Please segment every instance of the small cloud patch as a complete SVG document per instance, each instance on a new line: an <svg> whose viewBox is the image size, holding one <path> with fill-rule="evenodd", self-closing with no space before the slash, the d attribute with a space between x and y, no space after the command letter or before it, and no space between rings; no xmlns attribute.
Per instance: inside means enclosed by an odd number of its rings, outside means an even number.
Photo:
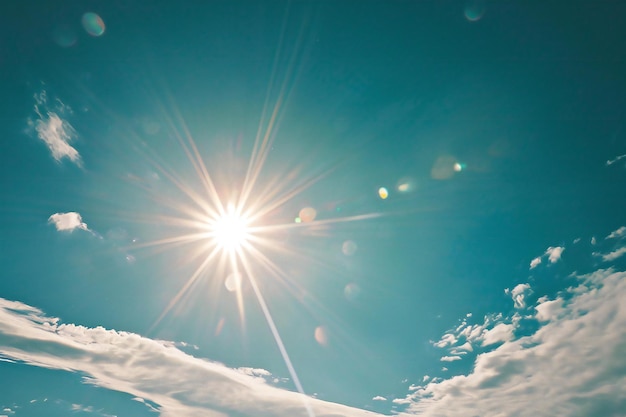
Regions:
<svg viewBox="0 0 626 417"><path fill-rule="evenodd" d="M542 263L542 257L547 256L549 262L553 264L557 262L561 259L562 254L566 248L558 246L556 247L549 247L543 255L535 258L530 262L530 269L533 269Z"/></svg>
<svg viewBox="0 0 626 417"><path fill-rule="evenodd" d="M80 214L76 212L69 212L65 213L56 213L50 216L48 220L48 224L54 224L58 232L59 231L66 231L71 232L77 229L85 230L86 231L90 231L86 223L83 222Z"/></svg>

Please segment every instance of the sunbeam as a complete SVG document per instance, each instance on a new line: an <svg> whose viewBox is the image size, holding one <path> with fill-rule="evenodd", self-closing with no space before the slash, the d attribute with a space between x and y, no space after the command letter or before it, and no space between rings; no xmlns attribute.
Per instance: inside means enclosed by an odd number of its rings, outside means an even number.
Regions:
<svg viewBox="0 0 626 417"><path fill-rule="evenodd" d="M185 258L187 264L198 263L152 325L149 332L154 331L164 318L179 306L189 304L189 297L202 279L224 278L226 288L234 293L241 327L245 331L245 302L242 280L251 288L296 389L301 395L305 392L257 280L261 272L284 284L291 291L299 287L266 252L282 253L295 260L304 258L295 249L287 246L280 240L283 232L292 229L316 231L321 226L372 219L381 215L376 213L321 219L311 218L303 223L294 223L293 217L278 219L274 214L278 210L284 208L298 196L334 171L336 166L311 175L303 174L302 164L292 169L285 175L277 171L270 180L262 178L288 100L291 93L297 65L297 52L289 57L286 73L280 84L278 95L273 101L271 95L277 76L277 67L285 29L283 28L271 75L259 124L244 174L237 178L230 178L228 187L216 179L229 167L218 164L209 165L171 96L169 102L171 111L160 105L164 119L169 126L173 137L179 144L195 178L189 179L169 168L166 163L149 160L154 169L181 193L180 198L151 189L156 204L175 213L147 215L141 220L171 228L168 236L136 244L133 248L170 248L189 245ZM314 417L314 413L305 395L304 404L309 417ZM304 30L302 28L294 46L296 50L301 47Z"/></svg>

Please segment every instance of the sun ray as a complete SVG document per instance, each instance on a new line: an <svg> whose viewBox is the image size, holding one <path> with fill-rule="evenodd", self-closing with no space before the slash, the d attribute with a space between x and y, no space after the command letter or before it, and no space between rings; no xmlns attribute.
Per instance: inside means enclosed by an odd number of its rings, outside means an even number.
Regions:
<svg viewBox="0 0 626 417"><path fill-rule="evenodd" d="M260 306L283 359L288 369L290 375L299 393L302 394L302 398L309 417L314 417L314 413L302 386L299 378L293 365L274 321L267 305L254 277L251 268L244 258L242 264L254 293Z"/></svg>
<svg viewBox="0 0 626 417"><path fill-rule="evenodd" d="M134 249L160 249L189 245L192 251L185 251L184 261L195 264L177 292L169 301L149 330L151 332L176 308L188 302L200 280L205 279L219 283L223 280L228 290L234 292L241 326L245 337L246 318L245 297L250 293L245 293L239 277L245 278L252 291L297 391L301 393L309 417L314 417L314 413L261 290L256 269L261 268L266 271L292 293L303 289L302 284L289 276L265 251L270 249L275 253L297 255L299 259L308 260L305 256L281 243L277 237L282 231L294 229L315 231L328 225L373 219L383 214L374 213L317 220L303 224L294 223L292 217L277 219L276 212L334 171L338 165L325 170L316 170L305 175L302 163L292 167L282 177L278 174L267 180L264 170L270 159L271 151L293 90L293 85L298 73L298 63L304 30L302 25L295 41L294 52L289 56L283 79L278 81L278 66L286 39L288 9L287 8L275 56L261 116L243 178L237 178L238 188L229 190L230 195L225 199L220 175L211 176L205 159L182 115L169 94L170 113L161 108L163 115L190 166L194 181L187 181L156 158L149 158L150 165L175 188L180 199L145 187L159 207L165 208L168 213L147 215L141 220L174 228L173 235L135 244ZM236 276L234 289L227 287L227 271ZM272 101L272 93L277 89L277 94Z"/></svg>
<svg viewBox="0 0 626 417"><path fill-rule="evenodd" d="M188 159L192 164L206 191L211 203L216 207L218 214L223 213L224 208L214 183L211 178L190 132L184 120L177 107L172 104L172 108L179 123L184 132L185 141L177 129L173 129L176 137L184 152ZM167 118L169 123L173 128L174 124L168 112L163 112ZM170 96L170 101L173 102L173 100ZM187 144L191 147L191 152ZM205 204L205 208L209 206Z"/></svg>
<svg viewBox="0 0 626 417"><path fill-rule="evenodd" d="M297 53L300 48L304 34L304 25L302 25L295 43L294 50L290 57L277 99L260 146L256 145L259 143L261 128L264 118L261 118L259 128L255 141L253 153L249 163L248 171L246 174L239 201L239 205L240 209L245 206L252 190L256 183L267 158L272 143L274 139L283 114L280 110L284 103L287 103L293 90L287 90L289 84L294 78L294 67L299 54ZM267 92L266 105L270 95L281 50L285 32L288 12L288 7L285 12L281 34L281 38L274 59L274 65L270 82ZM264 105L263 116L265 113L265 107ZM273 128L276 123L276 129Z"/></svg>
<svg viewBox="0 0 626 417"><path fill-rule="evenodd" d="M256 164L257 154L259 150L259 142L263 128L265 117L270 104L271 90L272 92L278 69L278 65L280 54L282 50L288 20L287 18L289 11L289 4L288 2L283 19L278 44L274 55L271 73L266 92L266 96L258 126L252 152L250 157L246 174L244 180L238 209L240 209L245 206L248 195L254 185L249 185L251 178L251 173Z"/></svg>
<svg viewBox="0 0 626 417"><path fill-rule="evenodd" d="M171 310L189 290L193 285L199 278L205 270L211 263L216 255L221 252L216 246L209 254L203 262L197 267L195 271L186 282L185 284L179 291L172 299L168 304L161 314L147 332L152 332L161 321Z"/></svg>

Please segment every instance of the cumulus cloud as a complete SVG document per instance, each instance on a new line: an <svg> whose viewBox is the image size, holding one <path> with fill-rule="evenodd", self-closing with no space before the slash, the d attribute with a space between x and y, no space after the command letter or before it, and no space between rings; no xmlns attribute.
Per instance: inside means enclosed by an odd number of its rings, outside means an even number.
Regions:
<svg viewBox="0 0 626 417"><path fill-rule="evenodd" d="M541 322L549 321L553 319L557 318L558 314L562 307L563 303L563 299L558 298L551 300L546 297L543 297L538 300L538 304L535 308L537 312L536 315L536 319Z"/></svg>
<svg viewBox="0 0 626 417"><path fill-rule="evenodd" d="M487 346L501 342L505 342L511 340L513 336L514 326L515 325L511 324L499 323L491 329L485 332L483 336L482 343L483 346Z"/></svg>
<svg viewBox="0 0 626 417"><path fill-rule="evenodd" d="M455 336L452 334L447 334L442 337L442 339L434 343L434 346L442 348L452 344L455 344L457 340Z"/></svg>
<svg viewBox="0 0 626 417"><path fill-rule="evenodd" d="M548 255L548 259L551 263L555 263L559 261L563 252L566 249L563 247L549 247L546 252L547 257Z"/></svg>
<svg viewBox="0 0 626 417"><path fill-rule="evenodd" d="M307 397L295 392L280 389L268 384L261 378L245 374L250 368L244 370L230 369L223 365L194 357L169 344L146 338L136 334L106 329L101 327L91 328L73 324L61 324L58 319L49 317L37 308L21 303L0 298L0 355L11 360L21 361L25 364L83 374L87 383L97 386L126 393L154 404L158 407L162 416L195 417L199 415L209 417L242 416L270 416L309 417L307 406L319 417L326 416L374 417L379 415L371 412ZM256 375L265 374L263 370L254 369L249 372Z"/></svg>
<svg viewBox="0 0 626 417"><path fill-rule="evenodd" d="M59 99L55 100L55 107L48 104L47 94L45 90L34 96L35 100L34 111L35 109L35 117L28 120L29 127L35 131L38 138L44 142L50 151L54 159L59 162L65 157L77 165L81 165L81 158L79 153L70 143L77 138L75 130L69 122L61 117L66 113L71 113L71 109L67 106Z"/></svg>
<svg viewBox="0 0 626 417"><path fill-rule="evenodd" d="M80 230L90 231L86 223L83 222L80 214L76 212L67 212L65 213L56 213L50 216L48 220L48 224L54 224L57 231L67 231L71 232L76 229L82 229Z"/></svg>
<svg viewBox="0 0 626 417"><path fill-rule="evenodd" d="M374 401L387 401L387 398L380 396L376 396L371 399Z"/></svg>
<svg viewBox="0 0 626 417"><path fill-rule="evenodd" d="M570 417L605 416L623 416L626 409L626 369L623 362L626 355L626 309L623 301L626 297L626 273L605 268L586 275L576 276L576 284L552 297L540 297L531 318L539 324L538 330L516 337L513 330L520 329L520 320L513 317L508 324L494 326L491 330L479 337L486 341L491 337L504 341L498 346L476 356L472 371L466 375L458 375L439 381L433 381L408 394L400 403L408 404L408 411L424 417L452 417L460 415L495 417L502 416L531 417L546 417L556 415Z"/></svg>
<svg viewBox="0 0 626 417"><path fill-rule="evenodd" d="M530 285L527 283L523 284L519 284L511 290L507 289L506 288L505 293L510 295L514 302L514 307L517 309L522 309L526 307L525 297L530 291Z"/></svg>

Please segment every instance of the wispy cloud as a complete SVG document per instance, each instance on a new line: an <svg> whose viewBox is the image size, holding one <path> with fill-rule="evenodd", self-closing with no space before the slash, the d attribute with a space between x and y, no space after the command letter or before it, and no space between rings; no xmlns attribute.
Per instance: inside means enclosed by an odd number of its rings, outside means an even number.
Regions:
<svg viewBox="0 0 626 417"><path fill-rule="evenodd" d="M50 151L54 159L58 162L65 158L80 166L81 164L81 158L79 153L70 143L77 138L76 131L68 121L61 117L66 113L71 113L71 108L58 99L54 101L54 106L49 105L46 91L42 89L41 93L34 95L35 102L34 109L35 113L35 117L28 120L28 124L30 128L35 130L38 138L44 142Z"/></svg>
<svg viewBox="0 0 626 417"><path fill-rule="evenodd" d="M56 213L50 216L47 222L55 225L57 231L67 231L71 232L76 229L82 229L80 230L90 231L86 223L83 222L80 214L76 212L68 212L64 213Z"/></svg>
<svg viewBox="0 0 626 417"><path fill-rule="evenodd" d="M86 374L85 382L101 387L122 392L155 404L163 416L192 417L198 416L221 417L228 415L246 416L309 417L304 404L309 404L316 416L374 417L379 415L371 412L308 397L272 386L259 377L247 375L248 371L254 375L264 374L263 370L245 368L239 370L227 368L223 365L188 355L170 344L146 338L136 334L106 329L101 327L91 328L73 324L60 324L58 319L48 317L37 308L21 303L0 298L0 356L35 366Z"/></svg>
<svg viewBox="0 0 626 417"><path fill-rule="evenodd" d="M447 379L431 382L409 393L406 398L399 399L396 403L408 405L408 411L424 417L452 417L460 415L543 417L557 415L570 417L597 416L622 416L626 406L626 368L624 364L626 341L626 312L623 301L626 297L626 272L615 272L612 268L577 277L578 283L552 297L540 297L534 309L523 320L534 320L540 327L528 335L528 328L523 327L518 313L509 319L497 316L481 325L467 325L459 330L455 329L453 336L461 343L479 327L478 336L474 336L473 344L488 340L488 333L482 330L491 321L500 323L491 328L492 335L499 334L504 341L501 345L476 356L472 371L466 375L457 375ZM515 331L520 331L523 335L515 336Z"/></svg>
<svg viewBox="0 0 626 417"><path fill-rule="evenodd" d="M622 155L620 155L610 160L607 160L606 163L607 166L613 165L615 163L625 158L626 158L626 154Z"/></svg>
<svg viewBox="0 0 626 417"><path fill-rule="evenodd" d="M621 227L610 233L606 238L606 239L610 239L619 238L626 236L626 226L621 226Z"/></svg>
<svg viewBox="0 0 626 417"><path fill-rule="evenodd" d="M600 254L598 253L596 254L602 256L603 261L608 262L612 261L626 254L626 247L622 247L606 254Z"/></svg>
<svg viewBox="0 0 626 417"><path fill-rule="evenodd" d="M463 357L456 355L452 356L444 356L440 358L440 361L447 362L451 362L459 360L463 359L461 358Z"/></svg>

